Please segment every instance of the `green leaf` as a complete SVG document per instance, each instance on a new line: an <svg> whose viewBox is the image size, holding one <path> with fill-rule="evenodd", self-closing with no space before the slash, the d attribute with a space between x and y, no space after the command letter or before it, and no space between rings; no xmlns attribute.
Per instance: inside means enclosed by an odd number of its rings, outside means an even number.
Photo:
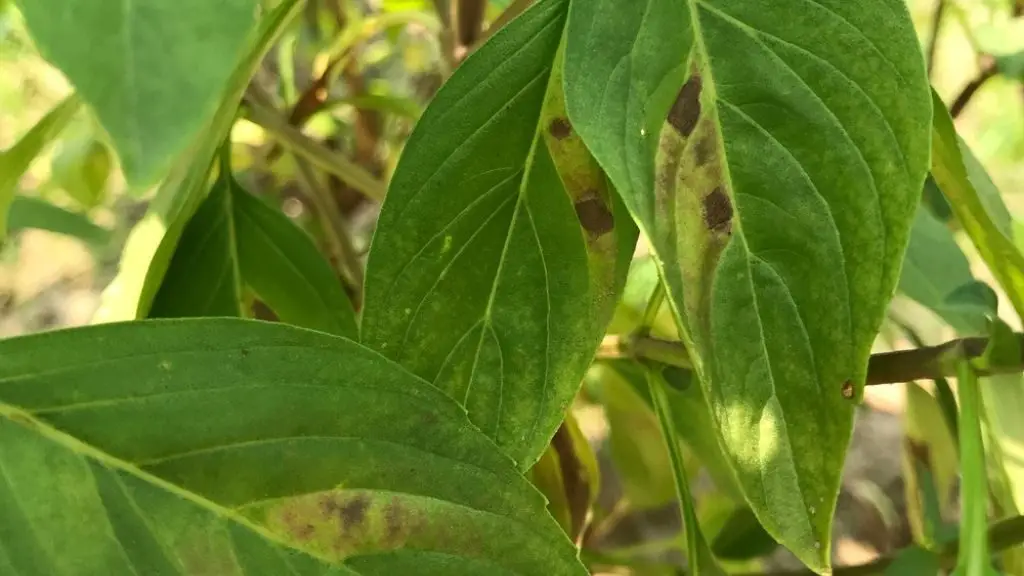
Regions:
<svg viewBox="0 0 1024 576"><path fill-rule="evenodd" d="M8 213L8 225L11 232L15 232L29 228L45 230L76 238L97 247L105 246L110 242L111 231L94 223L85 215L59 207L39 198L19 195L14 198Z"/></svg>
<svg viewBox="0 0 1024 576"><path fill-rule="evenodd" d="M59 150L52 163L51 170L53 178L62 189L85 209L91 209L101 204L106 196L107 182L113 166L113 158L106 145L98 138L91 134L85 137L62 140Z"/></svg>
<svg viewBox="0 0 1024 576"><path fill-rule="evenodd" d="M986 433L986 445L990 468L991 491L998 516L1002 517L1019 514L1024 508L1024 426L1020 419L1020 414L1024 413L1024 377L1019 372L998 374L978 379L982 402L982 416ZM1020 337L1005 323L995 317L992 324L989 344L979 364L996 372L1002 372L1001 368L1020 366L1021 350ZM1006 571L1012 574L1024 569L1024 550L1019 549L1006 552L1003 557Z"/></svg>
<svg viewBox="0 0 1024 576"><path fill-rule="evenodd" d="M358 335L355 313L341 282L310 237L283 214L246 192L236 183L233 188L234 228L241 274L244 281L277 315L283 322L355 339Z"/></svg>
<svg viewBox="0 0 1024 576"><path fill-rule="evenodd" d="M160 287L182 232L210 188L209 172L215 155L234 122L240 99L263 56L303 4L300 0L284 0L261 20L258 38L232 76L219 107L193 148L179 159L168 178L163 182L142 221L135 226L128 238L121 259L118 274L104 292L101 306L93 319L97 322L107 322L147 317L153 300Z"/></svg>
<svg viewBox="0 0 1024 576"><path fill-rule="evenodd" d="M141 188L158 181L212 118L230 77L254 37L258 0L125 0L121 2L97 2L90 0L21 0L19 4L29 30L43 56L63 72L94 111L111 138L130 186Z"/></svg>
<svg viewBox="0 0 1024 576"><path fill-rule="evenodd" d="M79 110L80 102L76 95L72 94L48 112L35 126L10 148L0 153L0 242L6 238L8 211L15 197L19 181L32 162L49 143L65 128Z"/></svg>
<svg viewBox="0 0 1024 576"><path fill-rule="evenodd" d="M689 569L695 576L706 575L725 575L701 531L695 510L681 450L671 414L671 409L666 395L667 385L660 375L651 370L647 374L650 393L662 432L662 440L669 454L686 540L686 556Z"/></svg>
<svg viewBox="0 0 1024 576"><path fill-rule="evenodd" d="M902 465L908 511L907 515L915 542L933 550L955 536L955 528L945 522L946 515L950 513L955 482L957 478L958 460L955 438L948 425L936 398L915 383L909 383L906 390L905 436L902 453Z"/></svg>
<svg viewBox="0 0 1024 576"><path fill-rule="evenodd" d="M525 470L539 458L562 419L610 319L633 252L637 232L598 168L564 117L559 50L568 3L564 0L547 0L534 5L467 59L434 98L407 144L385 200L369 256L362 327L364 342L441 387L467 407L471 419Z"/></svg>
<svg viewBox="0 0 1024 576"><path fill-rule="evenodd" d="M149 313L149 318L166 318L214 316L241 317L245 315L242 306L242 290L235 233L233 202L235 184L231 178L222 176L216 183L207 197L185 227L159 290L156 295Z"/></svg>
<svg viewBox="0 0 1024 576"><path fill-rule="evenodd" d="M246 192L230 174L222 173L209 195L189 222L181 238L150 312L150 317L159 318L198 316L246 316L242 306L243 287L249 287L284 322L352 338L358 335L354 311L341 283L310 238L284 215Z"/></svg>
<svg viewBox="0 0 1024 576"><path fill-rule="evenodd" d="M958 387L961 409L959 422L961 457L961 517L958 560L953 576L990 576L996 574L990 560L987 528L988 492L985 455L981 429L981 401L977 375L970 362L960 358L956 363Z"/></svg>
<svg viewBox="0 0 1024 576"><path fill-rule="evenodd" d="M1013 243L1010 220L1001 213L1006 209L998 199L999 195L983 168L956 133L951 119L938 96L933 93L935 109L933 124L932 153L932 175L939 187L950 202L954 213L987 265L1004 290L1019 316L1024 316L1024 257Z"/></svg>
<svg viewBox="0 0 1024 576"><path fill-rule="evenodd" d="M610 455L623 487L625 497L632 508L640 510L660 507L672 501L675 496L675 487L667 451L660 438L661 434L659 424L648 395L646 400L628 379L636 377L646 393L646 383L638 366L624 365L620 362L602 362L594 364L587 376L593 384L595 395L603 406L609 429L608 446Z"/></svg>
<svg viewBox="0 0 1024 576"><path fill-rule="evenodd" d="M0 528L0 571L6 574L142 574L183 575L213 573L226 575L289 574L354 574L286 546L274 536L231 511L198 497L83 443L7 404L0 403L0 438L5 449L0 454L0 511L5 519Z"/></svg>
<svg viewBox="0 0 1024 576"><path fill-rule="evenodd" d="M736 561L749 560L770 554L778 547L778 543L764 530L751 510L745 506L739 506L731 513L717 533L711 544L711 548L716 556L724 560Z"/></svg>
<svg viewBox="0 0 1024 576"><path fill-rule="evenodd" d="M988 318L995 310L996 295L988 286L975 280L966 257L956 242L950 229L922 207L918 209L911 233L908 247L899 283L899 290L912 299L932 310L958 332L965 335L983 334L987 330Z"/></svg>
<svg viewBox="0 0 1024 576"><path fill-rule="evenodd" d="M190 319L103 325L20 337L0 342L0 403L6 414L19 409L91 447L242 515L317 556L343 562L360 574L491 574L584 575L571 543L546 512L544 500L489 439L471 425L463 409L438 390L379 355L347 339L281 325L238 319ZM94 484L69 480L59 462L49 463L44 452L27 451L23 459L12 456L4 435L1 461L18 475L16 499L1 502L31 504L21 494L36 485L37 516L47 542L91 542L102 538L107 526L82 523L66 509L50 507L51 492L81 494ZM8 555L30 550L10 543L32 542L20 523L2 522L0 539ZM193 537L174 541L200 555L208 544ZM158 504L140 500L135 512L148 516ZM87 491L84 498L68 498L76 506L92 505ZM190 525L188 517L179 517L167 529Z"/></svg>
<svg viewBox="0 0 1024 576"><path fill-rule="evenodd" d="M903 576L911 574L924 576L928 576L940 574L941 565L939 556L934 552L915 546L911 546L899 552L894 560L884 571L884 576Z"/></svg>
<svg viewBox="0 0 1024 576"><path fill-rule="evenodd" d="M926 172L931 105L919 44L902 1L781 0L765 4L743 0L650 0L626 3L609 0L578 0L571 5L566 53L566 94L570 118L653 245L685 341L714 411L721 439L753 510L770 533L819 573L829 570L830 529L855 405L841 394L848 381L861 390L872 343L897 282L903 252Z"/></svg>
<svg viewBox="0 0 1024 576"><path fill-rule="evenodd" d="M656 288L661 282L654 258L647 256L634 259L631 264L622 296L607 330L608 334L628 336L639 328L648 303ZM652 336L668 339L678 339L675 323L670 307L663 303L649 329Z"/></svg>

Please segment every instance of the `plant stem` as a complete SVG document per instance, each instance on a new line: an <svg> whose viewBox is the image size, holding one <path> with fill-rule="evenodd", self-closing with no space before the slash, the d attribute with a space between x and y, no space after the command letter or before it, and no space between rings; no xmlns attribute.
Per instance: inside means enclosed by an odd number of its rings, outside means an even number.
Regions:
<svg viewBox="0 0 1024 576"><path fill-rule="evenodd" d="M977 92L987 81L997 75L998 69L995 59L988 55L981 56L982 68L977 77L969 82L962 90L956 98L950 107L950 113L951 117L956 118L960 115Z"/></svg>
<svg viewBox="0 0 1024 576"><path fill-rule="evenodd" d="M932 24L926 56L927 72L930 77L934 69L934 64L937 50L938 38L946 7L948 0L937 0L935 9L932 20Z"/></svg>
<svg viewBox="0 0 1024 576"><path fill-rule="evenodd" d="M944 360L960 348L967 359L980 357L988 344L988 338L972 337L949 341L942 345L874 354L870 357L866 386L912 382L916 380L934 380L939 378L955 376L951 368L944 365ZM687 353L682 343L640 335L623 339L606 341L601 347L599 358L628 358L647 359L674 366L688 368L692 367ZM1024 360L1011 365L992 366L987 370L978 370L980 376L995 374L1024 372ZM1016 334L1021 343L1022 354L1024 358L1024 335Z"/></svg>
<svg viewBox="0 0 1024 576"><path fill-rule="evenodd" d="M304 158L319 169L336 176L357 191L378 202L382 202L386 192L386 186L357 164L316 142L291 125L282 117L255 98L247 96L246 101L248 110L247 117L252 121L262 127L299 157Z"/></svg>
<svg viewBox="0 0 1024 576"><path fill-rule="evenodd" d="M297 165L299 178L305 189L320 219L333 256L351 283L354 295L361 295L364 278L362 267L350 238L340 209L332 194L319 180L312 166L304 158L296 156L295 160ZM358 310L361 303L353 296L353 305Z"/></svg>

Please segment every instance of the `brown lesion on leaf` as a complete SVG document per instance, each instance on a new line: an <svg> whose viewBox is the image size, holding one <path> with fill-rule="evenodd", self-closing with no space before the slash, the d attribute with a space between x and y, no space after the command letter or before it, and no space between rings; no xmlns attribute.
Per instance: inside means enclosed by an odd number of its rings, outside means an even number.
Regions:
<svg viewBox="0 0 1024 576"><path fill-rule="evenodd" d="M708 229L712 231L727 234L731 233L733 213L733 209L732 202L729 197L725 192L722 186L716 186L703 200L703 211L704 221Z"/></svg>
<svg viewBox="0 0 1024 576"><path fill-rule="evenodd" d="M551 136L558 140L563 140L572 134L572 129L571 125L567 119L563 117L556 117L549 123L549 132Z"/></svg>
<svg viewBox="0 0 1024 576"><path fill-rule="evenodd" d="M594 191L590 191L586 197L578 201L574 204L577 217L582 227L593 237L600 237L614 230L614 217L602 198Z"/></svg>
<svg viewBox="0 0 1024 576"><path fill-rule="evenodd" d="M855 388L854 383L850 380L846 380L842 385L841 391L842 397L848 400L852 400L855 396Z"/></svg>
<svg viewBox="0 0 1024 576"><path fill-rule="evenodd" d="M682 87L667 117L669 124L678 130L682 137L687 138L692 134L697 125L701 112L701 105L700 98L702 90L702 80L699 73L693 73Z"/></svg>

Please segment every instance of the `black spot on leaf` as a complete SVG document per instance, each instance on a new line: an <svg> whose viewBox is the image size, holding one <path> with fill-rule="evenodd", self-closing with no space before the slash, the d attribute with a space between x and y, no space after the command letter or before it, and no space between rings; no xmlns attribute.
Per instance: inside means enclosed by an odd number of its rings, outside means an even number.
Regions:
<svg viewBox="0 0 1024 576"><path fill-rule="evenodd" d="M720 185L714 189L711 193L704 197L703 203L705 224L709 230L727 232L731 231L731 222L733 215L733 210L731 201Z"/></svg>
<svg viewBox="0 0 1024 576"><path fill-rule="evenodd" d="M690 136L697 124L701 112L700 97L702 86L702 81L699 74L693 74L690 78L682 87L668 115L668 121L684 137Z"/></svg>
<svg viewBox="0 0 1024 576"><path fill-rule="evenodd" d="M339 507L338 512L338 516L342 523L346 528L350 528L362 523L366 519L366 514L370 504L368 496L364 495L359 495Z"/></svg>
<svg viewBox="0 0 1024 576"><path fill-rule="evenodd" d="M549 133L558 140L564 139L571 135L572 127L566 118L556 118L549 124Z"/></svg>
<svg viewBox="0 0 1024 576"><path fill-rule="evenodd" d="M603 235L613 230L614 226L614 219L612 214L599 197L593 196L575 203L575 208L577 216L582 227L591 234L597 236Z"/></svg>
<svg viewBox="0 0 1024 576"><path fill-rule="evenodd" d="M402 532L403 522L403 510L401 505L397 498L392 498L385 510L385 522L389 541L395 541Z"/></svg>

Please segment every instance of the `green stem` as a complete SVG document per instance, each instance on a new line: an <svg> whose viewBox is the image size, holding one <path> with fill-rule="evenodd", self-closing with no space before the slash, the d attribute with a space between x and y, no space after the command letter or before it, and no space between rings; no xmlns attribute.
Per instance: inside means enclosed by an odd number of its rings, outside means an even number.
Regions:
<svg viewBox="0 0 1024 576"><path fill-rule="evenodd" d="M386 192L386 185L378 180L368 172L357 164L316 142L288 123L272 109L265 105L256 98L247 97L248 118L264 129L298 156L304 158L319 169L336 176L357 191L378 202L382 202Z"/></svg>
<svg viewBox="0 0 1024 576"><path fill-rule="evenodd" d="M961 452L962 499L961 510L960 539L961 546L956 570L964 576L983 576L991 571L986 530L988 491L980 417L981 403L976 373L968 360L961 358L956 364L961 411L959 428Z"/></svg>

